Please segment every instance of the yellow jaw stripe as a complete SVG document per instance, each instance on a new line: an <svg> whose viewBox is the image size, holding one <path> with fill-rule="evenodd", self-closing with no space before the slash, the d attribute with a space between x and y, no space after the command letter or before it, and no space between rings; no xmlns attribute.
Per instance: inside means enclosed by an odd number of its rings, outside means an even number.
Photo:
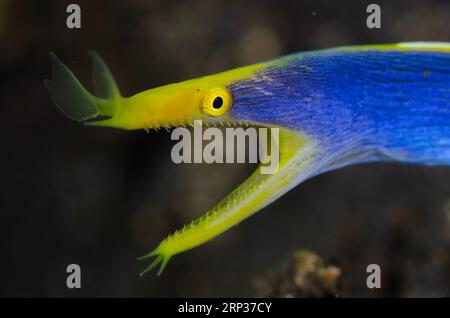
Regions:
<svg viewBox="0 0 450 318"><path fill-rule="evenodd" d="M278 146L280 154L279 170L273 174L261 174L261 166L244 182L203 216L181 230L163 240L155 250L140 259L146 259L152 257L156 257L155 261L140 275L142 275L161 263L159 275L172 256L200 245L206 242L234 226L272 202L308 177L311 172L309 168L313 161L317 150L309 138L296 131L280 128L279 142Z"/></svg>

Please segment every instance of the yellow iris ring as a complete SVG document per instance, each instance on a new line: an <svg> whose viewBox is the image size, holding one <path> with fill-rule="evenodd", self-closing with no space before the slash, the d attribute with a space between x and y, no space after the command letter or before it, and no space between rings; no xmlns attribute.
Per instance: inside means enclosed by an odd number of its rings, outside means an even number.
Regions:
<svg viewBox="0 0 450 318"><path fill-rule="evenodd" d="M232 97L228 90L224 88L220 87L216 87L209 90L204 99L202 103L202 107L204 112L211 116L218 117L216 116L221 116L228 112L231 106L232 102Z"/></svg>

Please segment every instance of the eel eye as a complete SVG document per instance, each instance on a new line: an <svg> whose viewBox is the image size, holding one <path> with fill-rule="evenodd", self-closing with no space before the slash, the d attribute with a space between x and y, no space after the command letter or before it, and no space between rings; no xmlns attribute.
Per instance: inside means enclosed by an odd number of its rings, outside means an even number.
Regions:
<svg viewBox="0 0 450 318"><path fill-rule="evenodd" d="M212 116L220 116L226 113L230 109L232 99L230 93L226 89L222 88L212 88L206 95L203 101L202 105L204 112Z"/></svg>

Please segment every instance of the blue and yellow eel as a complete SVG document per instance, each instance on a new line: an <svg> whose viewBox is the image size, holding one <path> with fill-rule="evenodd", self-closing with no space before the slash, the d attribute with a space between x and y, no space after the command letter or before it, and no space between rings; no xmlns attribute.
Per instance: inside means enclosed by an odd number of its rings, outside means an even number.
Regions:
<svg viewBox="0 0 450 318"><path fill-rule="evenodd" d="M95 95L88 92L69 69L51 52L50 56L54 79L46 81L55 105L70 118L90 125L111 127L128 130L169 128L191 124L198 119L209 125L244 125L279 128L279 143L280 161L276 174L260 174L261 166L244 182L198 219L166 238L152 251L140 259L155 258L142 274L159 265L158 276L172 256L203 244L237 224L280 197L301 182L318 174L352 164L379 161L391 161L427 165L450 165L450 43L427 42L353 46L298 53L212 75L150 89L129 97L122 96L109 70L97 53L89 52L93 61L93 80Z"/></svg>

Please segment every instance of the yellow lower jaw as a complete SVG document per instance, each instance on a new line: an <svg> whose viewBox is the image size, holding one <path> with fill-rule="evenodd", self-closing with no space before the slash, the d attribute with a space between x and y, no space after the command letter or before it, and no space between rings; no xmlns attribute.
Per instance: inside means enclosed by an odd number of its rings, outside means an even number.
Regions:
<svg viewBox="0 0 450 318"><path fill-rule="evenodd" d="M261 174L261 166L243 183L208 212L179 231L163 240L155 250L140 259L145 259L156 256L154 261L141 275L149 271L160 263L161 265L158 275L160 274L171 257L176 254L183 252L206 242L227 230L253 214L282 195L307 177L307 169L312 162L314 155L312 143L308 138L295 131L280 128L279 142L280 159L279 168L275 174Z"/></svg>

